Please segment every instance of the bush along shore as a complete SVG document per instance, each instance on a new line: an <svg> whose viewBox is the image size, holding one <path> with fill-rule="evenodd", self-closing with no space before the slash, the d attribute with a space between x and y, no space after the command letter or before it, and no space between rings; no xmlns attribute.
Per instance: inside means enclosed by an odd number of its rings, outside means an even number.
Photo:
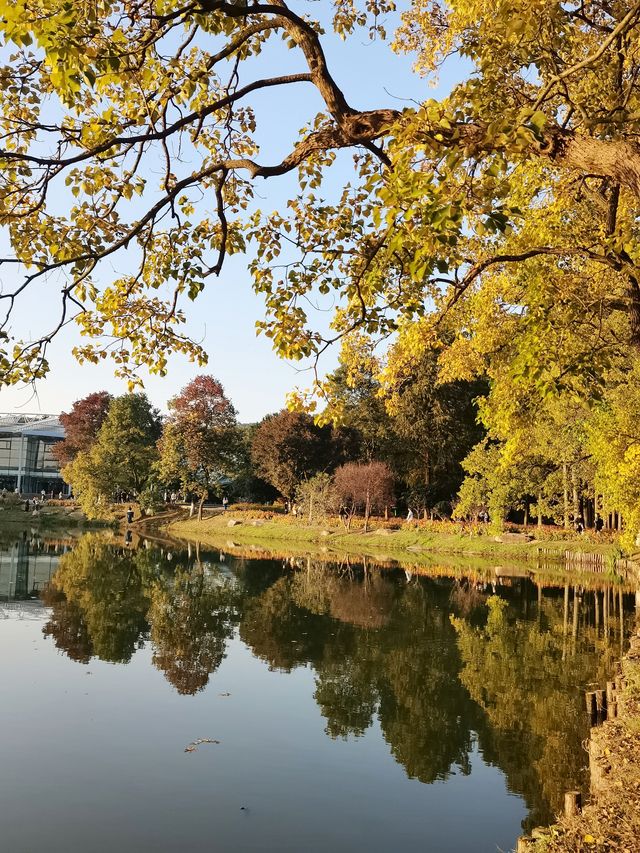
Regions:
<svg viewBox="0 0 640 853"><path fill-rule="evenodd" d="M602 723L592 728L588 746L591 782L589 802L582 809L581 792L567 792L565 799L565 814L551 827L534 830L531 836L519 838L516 853L606 853L637 853L640 843L640 626L638 633L632 637L629 650L621 662L615 680L602 689L586 694L586 712L592 716L592 723Z"/></svg>

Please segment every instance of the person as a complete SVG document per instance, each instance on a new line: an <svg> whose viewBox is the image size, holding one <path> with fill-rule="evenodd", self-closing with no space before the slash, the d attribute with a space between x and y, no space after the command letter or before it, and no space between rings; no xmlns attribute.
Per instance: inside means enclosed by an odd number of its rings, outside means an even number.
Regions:
<svg viewBox="0 0 640 853"><path fill-rule="evenodd" d="M129 506L127 510L126 515L127 524L129 524L133 522L134 516L134 512L131 506Z"/></svg>
<svg viewBox="0 0 640 853"><path fill-rule="evenodd" d="M582 534L584 529L584 525L583 520L581 516L580 516L576 518L575 523L575 527L576 533L581 534Z"/></svg>
<svg viewBox="0 0 640 853"><path fill-rule="evenodd" d="M44 488L41 491L41 499L44 504L46 497L46 492Z"/></svg>
<svg viewBox="0 0 640 853"><path fill-rule="evenodd" d="M222 500L223 510L226 511L228 506L228 499L226 495L224 495Z"/></svg>
<svg viewBox="0 0 640 853"><path fill-rule="evenodd" d="M598 515L596 519L595 525L595 529L597 533L601 532L603 528L603 519Z"/></svg>
<svg viewBox="0 0 640 853"><path fill-rule="evenodd" d="M409 508L407 515L406 521L410 522L411 521L414 519L414 515L412 510L413 509Z"/></svg>

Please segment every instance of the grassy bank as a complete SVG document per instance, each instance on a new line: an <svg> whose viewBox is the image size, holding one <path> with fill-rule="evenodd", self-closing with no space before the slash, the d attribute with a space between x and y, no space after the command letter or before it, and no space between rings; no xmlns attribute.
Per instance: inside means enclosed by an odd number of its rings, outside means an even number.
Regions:
<svg viewBox="0 0 640 853"><path fill-rule="evenodd" d="M640 634L632 639L630 651L622 662L621 680L622 686L617 698L618 715L592 731L590 742L591 799L580 814L571 818L561 818L553 827L533 833L540 836L521 846L530 853L582 853L588 851L595 853L636 853L640 845Z"/></svg>
<svg viewBox="0 0 640 853"><path fill-rule="evenodd" d="M66 505L45 505L36 511L25 512L22 504L0 506L0 532L10 535L25 528L36 529L42 532L49 530L56 531L69 528L81 528L92 529L104 527L105 522L89 522L82 511L72 504Z"/></svg>
<svg viewBox="0 0 640 853"><path fill-rule="evenodd" d="M567 551L602 555L604 561L615 554L615 545L605 542L594 542L587 539L556 541L507 541L499 542L484 529L474 528L466 532L455 532L454 525L431 526L404 525L398 529L378 527L366 533L362 530L348 531L343 527L310 525L289 517L266 519L252 518L250 513L231 512L202 519L199 523L195 518L174 522L166 529L173 536L215 546L223 546L229 540L242 544L295 548L306 547L310 550L329 550L347 554L352 553L374 557L387 555L418 558L422 555L459 555L500 560L508 559L534 561L563 560Z"/></svg>
<svg viewBox="0 0 640 853"><path fill-rule="evenodd" d="M570 575L574 584L579 579L586 587L617 579L612 571L615 548L612 543L590 542L586 538L574 541L498 542L483 529L455 533L452 524L421 526L404 525L398 529L375 529L367 534L361 530L347 532L344 527L309 525L287 516L268 519L251 517L251 513L230 512L201 520L184 519L167 524L164 531L170 536L252 558L311 557L336 561L369 559L381 566L395 566L416 573L432 575L436 574L485 576L529 574L556 584ZM602 555L600 572L590 571L588 564L567 563L566 552Z"/></svg>

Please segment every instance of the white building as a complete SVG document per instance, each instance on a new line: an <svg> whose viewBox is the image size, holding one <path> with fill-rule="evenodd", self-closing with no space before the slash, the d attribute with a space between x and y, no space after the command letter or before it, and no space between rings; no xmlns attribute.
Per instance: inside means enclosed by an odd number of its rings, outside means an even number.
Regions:
<svg viewBox="0 0 640 853"><path fill-rule="evenodd" d="M0 489L4 488L11 492L17 488L24 495L39 494L43 489L49 494L68 493L68 489L60 474L60 467L53 453L54 445L65 438L64 429L56 415L0 414Z"/></svg>

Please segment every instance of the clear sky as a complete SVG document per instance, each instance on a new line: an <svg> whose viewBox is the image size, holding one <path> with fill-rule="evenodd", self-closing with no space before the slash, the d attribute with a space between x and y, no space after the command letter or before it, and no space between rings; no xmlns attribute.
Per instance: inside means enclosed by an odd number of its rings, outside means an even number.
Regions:
<svg viewBox="0 0 640 853"><path fill-rule="evenodd" d="M202 342L209 355L209 365L199 369L180 356L172 357L166 378L143 376L146 391L155 405L164 410L167 401L198 373L211 373L222 382L243 423L254 421L282 407L288 390L310 384L309 374L300 372L304 365L288 363L276 357L267 338L255 336L255 323L264 313L262 299L253 293L246 257L230 257L219 280L210 279L195 303L188 304L188 334ZM448 66L436 88L428 81L420 78L411 71L411 57L394 55L387 43L369 42L364 32L343 43L329 33L323 41L331 71L353 107L364 109L386 106L402 107L404 99L422 100L444 94L461 75L462 67L458 62ZM126 392L125 384L115 378L109 361L96 366L78 365L69 351L80 339L74 326L68 326L47 351L52 371L35 387L0 389L0 411L12 411L56 413L68 409L74 401L98 389L118 394ZM300 128L324 107L312 85L303 83L287 87L283 93L272 89L258 93L253 100L262 148L260 163L278 162L293 146ZM18 321L20 334L27 335L41 326L55 308L55 297L60 283L51 279L21 312ZM263 210L281 209L295 190L295 173L261 182L257 188ZM302 57L295 51L285 51L284 66L282 50L262 56L260 73L269 75L304 70ZM337 186L351 177L349 154L341 154L332 170L330 184ZM326 371L335 368L338 347L323 356L321 367ZM117 273L127 272L125 255L119 258ZM317 318L321 326L327 324L329 316Z"/></svg>

